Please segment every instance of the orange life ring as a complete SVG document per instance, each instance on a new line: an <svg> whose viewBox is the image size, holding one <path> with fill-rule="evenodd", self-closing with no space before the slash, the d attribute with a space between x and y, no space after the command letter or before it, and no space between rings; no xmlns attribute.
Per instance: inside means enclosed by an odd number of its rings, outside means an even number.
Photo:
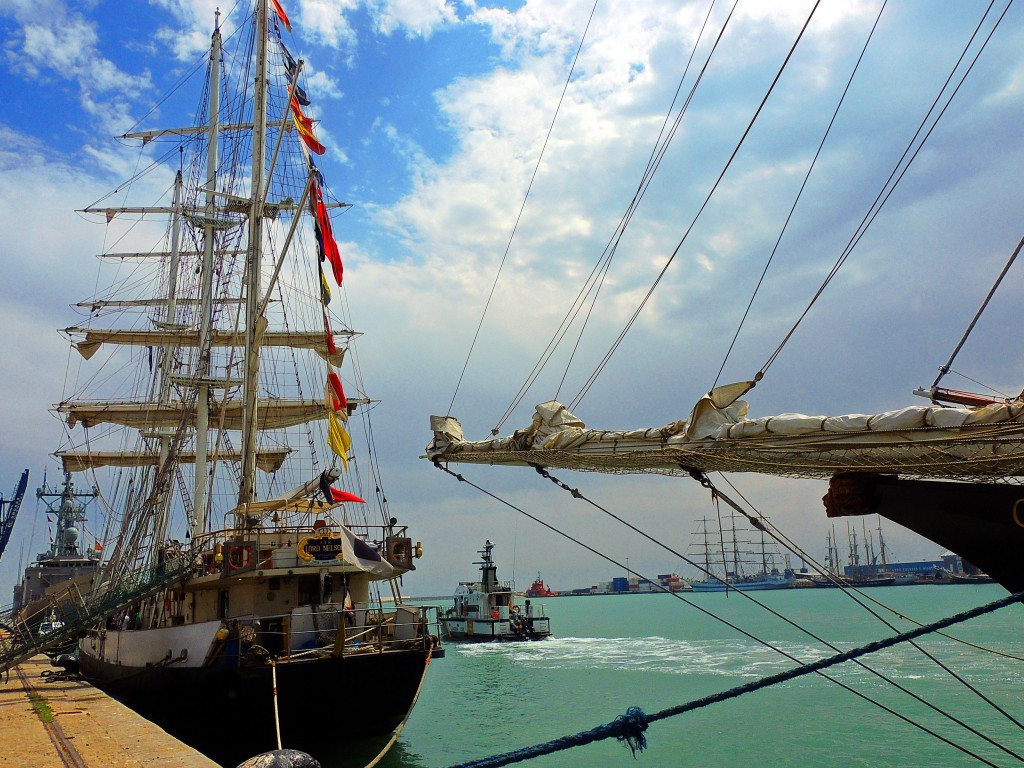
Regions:
<svg viewBox="0 0 1024 768"><path fill-rule="evenodd" d="M249 566L251 561L251 546L230 546L227 561L230 570L237 570Z"/></svg>

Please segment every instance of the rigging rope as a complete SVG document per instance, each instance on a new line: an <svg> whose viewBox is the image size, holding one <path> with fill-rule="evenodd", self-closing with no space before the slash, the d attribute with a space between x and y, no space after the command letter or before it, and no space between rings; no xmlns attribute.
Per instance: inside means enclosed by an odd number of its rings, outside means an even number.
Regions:
<svg viewBox="0 0 1024 768"><path fill-rule="evenodd" d="M510 403L492 430L492 434L497 435L507 420L521 403L570 330L589 298L590 306L584 319L555 394L555 400L563 386L604 283L620 242L666 153L725 33L739 0L735 1L683 104L671 125L672 113L716 2L712 0L662 124L636 192L616 226L593 268L550 340Z"/></svg>
<svg viewBox="0 0 1024 768"><path fill-rule="evenodd" d="M577 489L572 488L548 473L544 468L534 465L537 472L571 494L575 498L584 500L610 517L712 578L716 578L707 567L702 566L588 498ZM691 476L711 492L716 508L719 498L746 518L754 528L782 543L799 556L805 554L788 539L775 533L766 526L767 518L752 516L715 487L703 473L692 471ZM865 670L987 742L1023 762L1024 758L890 678L860 662L856 662ZM1019 728L1024 728L1020 722L930 653L915 643L911 643L915 649ZM840 650L833 644L766 605L744 590L736 589L736 593L782 621L834 651ZM889 629L895 632L897 628L872 611L872 614ZM722 564L726 563L724 535L719 540L722 546ZM883 706L866 696L861 697L877 706ZM916 727L920 725L898 715L902 719ZM830 681L846 688L843 684L826 676ZM759 640L768 647L777 650L769 644ZM682 600L689 605L695 605L686 599ZM847 688L851 692L861 695L858 691ZM784 653L789 659L797 659Z"/></svg>
<svg viewBox="0 0 1024 768"><path fill-rule="evenodd" d="M1010 0L995 23L956 86L950 93L944 104L915 148L915 144L928 122L978 34L995 1L991 1L950 73L894 168L873 201L830 271L796 321L775 350L758 371L761 375L771 366L807 315L860 241L906 174L975 65L1012 4Z"/></svg>
<svg viewBox="0 0 1024 768"><path fill-rule="evenodd" d="M939 373L932 385L932 391L936 388L943 377L948 373L955 358L961 350L996 291L1017 257L1024 245L1024 238L1023 236L1007 261L998 277L965 331L960 341L956 346L946 363L939 369Z"/></svg>
<svg viewBox="0 0 1024 768"><path fill-rule="evenodd" d="M569 406L571 411L581 402L609 362L647 304L700 218L746 140L795 52L820 4L820 0L816 0L800 31L757 108L727 161L683 235L652 284L630 317L625 326Z"/></svg>
<svg viewBox="0 0 1024 768"><path fill-rule="evenodd" d="M751 507L760 518L770 526L769 534L795 554L827 576L827 578L847 595L875 617L884 622L882 618L861 600L869 602L881 609L887 611L898 618L920 626L920 622L886 605L855 585L844 583L832 577L830 569L790 539L757 511L751 503L723 473L722 478L743 501ZM942 636L957 643L991 654L1023 662L1024 657L1013 655L971 642L947 633L937 632Z"/></svg>
<svg viewBox="0 0 1024 768"><path fill-rule="evenodd" d="M753 526L785 545L792 551L802 557L807 555L772 525L770 530L766 525L767 518L754 518L730 498L717 489L704 473L692 472L691 476L712 493L714 497L723 499L728 505L748 519ZM980 699L1020 729L1024 729L1024 724L1014 717L927 650L915 643L910 643L914 648ZM1022 761L1022 757L980 733L891 680L887 680L892 684L920 701L934 710L956 722L990 743ZM859 604L891 630L896 631L896 627L854 597ZM855 592L864 596L860 590L849 590L843 589L848 594ZM829 579L841 587L840 582L829 575ZM876 672L879 677L886 678Z"/></svg>
<svg viewBox="0 0 1024 768"><path fill-rule="evenodd" d="M711 389L716 388L758 294L804 192L811 175L843 105L877 28L887 3L883 2L867 37L830 120L808 167L803 180L774 245L726 352Z"/></svg>
<svg viewBox="0 0 1024 768"><path fill-rule="evenodd" d="M520 209L518 213L483 310L450 403L448 413L452 412L460 388L481 331L483 323L494 295L503 267L508 257L517 228L524 211L534 182L538 173L548 143L552 134L556 120L571 80L594 15L599 0L595 0L583 34L581 38L551 121Z"/></svg>
<svg viewBox="0 0 1024 768"><path fill-rule="evenodd" d="M476 489L592 553L640 578L646 577L584 543L470 481L434 460L435 467ZM822 677L899 719L966 754L977 757L964 747L901 714L844 683L819 671ZM804 664L801 660L769 642L758 637L686 598L677 592L667 592L673 597L729 628L798 664ZM862 663L856 662L863 668L942 715L1019 760L1022 758L965 723L947 713ZM739 590L739 594L758 605L781 620L802 631L836 652L836 647L768 607L760 603L746 592ZM704 570L684 556L608 511L603 510L618 521L699 569ZM534 466L539 473L547 477L577 498L585 498L581 492L568 486L547 474L544 469Z"/></svg>
<svg viewBox="0 0 1024 768"><path fill-rule="evenodd" d="M626 741L633 751L642 751L647 745L644 733L651 723L672 717L817 672L860 657L886 649L944 628L981 616L1022 601L1024 592L1019 592L987 604L959 613L947 618L813 662L714 694L661 710L650 715L635 707L630 707L626 714L612 722L593 729L536 745L478 760L457 764L451 768L495 768L614 737ZM988 765L996 765L978 754L967 753Z"/></svg>

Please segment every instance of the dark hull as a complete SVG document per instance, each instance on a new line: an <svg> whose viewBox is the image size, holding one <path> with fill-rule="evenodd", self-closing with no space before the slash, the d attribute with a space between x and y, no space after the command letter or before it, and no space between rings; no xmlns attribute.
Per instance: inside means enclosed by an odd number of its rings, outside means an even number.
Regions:
<svg viewBox="0 0 1024 768"><path fill-rule="evenodd" d="M1024 571L1021 567L1021 552L1024 547L1024 485L905 480L890 476L860 473L834 475L824 500L828 516L879 514L920 534L959 555L988 574L1013 594L1024 589Z"/></svg>
<svg viewBox="0 0 1024 768"><path fill-rule="evenodd" d="M817 588L836 588L840 587L849 588L860 588L884 586L893 586L896 582L896 577L888 577L853 579L842 577L837 577L834 581L827 578L815 578L811 579Z"/></svg>
<svg viewBox="0 0 1024 768"><path fill-rule="evenodd" d="M81 653L81 672L98 688L224 766L234 766L254 755L276 748L273 690L270 666L250 667L176 668L172 666L140 669L107 664ZM389 734L404 721L415 701L428 659L428 651L416 649L304 661L284 661L277 665L277 687L282 746L312 754L337 753L347 739Z"/></svg>
<svg viewBox="0 0 1024 768"><path fill-rule="evenodd" d="M446 638L447 641L456 642L484 643L489 642L526 642L543 640L551 636L549 631L544 633L524 633L512 635L499 635L492 637L480 635L467 635L463 633L449 633Z"/></svg>

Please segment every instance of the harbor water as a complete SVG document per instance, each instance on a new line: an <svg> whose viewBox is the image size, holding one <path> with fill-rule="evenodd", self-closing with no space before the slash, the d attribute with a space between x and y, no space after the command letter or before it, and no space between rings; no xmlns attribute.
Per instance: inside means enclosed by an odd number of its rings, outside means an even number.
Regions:
<svg viewBox="0 0 1024 768"><path fill-rule="evenodd" d="M432 662L421 697L398 743L379 764L383 768L438 768L489 756L594 728L637 706L650 714L794 667L779 651L808 662L834 653L822 640L844 651L1006 596L1000 585L922 585L866 589L858 599L896 628L889 628L841 589L798 589L742 594L662 594L545 598L554 637L538 642L465 644L445 643L446 657ZM951 766L1015 764L1024 750L1022 689L1024 678L1024 608L1014 605L922 639L864 657L863 663L882 677L849 661L826 672L853 691L814 674L652 724L647 732L648 748L634 761L627 746L612 739L522 763L537 766L787 766ZM372 745L339 745L338 754L320 756L326 768L361 766ZM908 689L917 700L888 681Z"/></svg>

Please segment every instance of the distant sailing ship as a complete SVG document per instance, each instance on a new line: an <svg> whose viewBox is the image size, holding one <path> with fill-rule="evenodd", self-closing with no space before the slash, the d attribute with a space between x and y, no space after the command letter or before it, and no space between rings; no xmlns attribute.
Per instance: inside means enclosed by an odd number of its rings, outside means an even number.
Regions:
<svg viewBox="0 0 1024 768"><path fill-rule="evenodd" d="M693 592L721 592L729 590L756 591L789 588L795 585L796 577L787 564L780 570L775 560L778 554L761 531L759 536L750 528L737 525L738 515L731 515L718 521L701 518L691 541L689 553L695 561L703 565L706 579L688 581Z"/></svg>
<svg viewBox="0 0 1024 768"><path fill-rule="evenodd" d="M498 581L497 568L492 559L493 542L487 540L479 553L482 559L474 564L480 565L481 579L475 582L460 582L454 593L454 605L445 612L441 620L447 638L455 640L489 641L494 640L535 640L550 636L550 623L543 606L526 599L522 605L516 603L513 583Z"/></svg>
<svg viewBox="0 0 1024 768"><path fill-rule="evenodd" d="M847 534L849 543L848 566L843 573L840 564L839 551L834 526L826 534L826 550L825 565L829 573L802 576L819 587L850 587L859 588L904 585L915 583L915 574L893 573L888 570L888 560L880 520L878 531L880 548L880 555L875 553L873 543L866 528L864 530L863 545L866 562L862 564L860 558L860 550L855 529L848 524Z"/></svg>
<svg viewBox="0 0 1024 768"><path fill-rule="evenodd" d="M137 241L152 217L161 217L166 238L156 249L104 254L101 263L119 268L110 291L83 301L89 322L64 332L91 366L109 352L109 365L55 408L68 422L68 444L56 453L66 472L106 472L105 499L117 528L109 539L102 580L73 615L57 616L61 633L80 633L80 669L92 683L184 741L228 765L274 747L276 730L283 745L315 754L350 737L382 735L391 745L416 700L438 638L433 609L404 603L397 578L411 571L422 550L388 511L374 459L360 465L346 426L371 400L346 396L339 372L354 331L342 325L330 308L331 286L343 282L341 257L331 230L331 201L314 158L324 151L303 111L302 66L286 49L280 28L291 28L277 0L260 0L225 46L218 11L195 126L127 133L172 166L156 185L173 198L142 208L103 199L83 212L104 217L107 227L127 226L107 242ZM24 643L4 652L7 665L33 650ZM368 505L355 492L365 483L379 493ZM88 555L81 562L96 574L99 561ZM145 158L146 173L165 168ZM123 188L146 188L137 178ZM61 545L74 538L65 526Z"/></svg>

